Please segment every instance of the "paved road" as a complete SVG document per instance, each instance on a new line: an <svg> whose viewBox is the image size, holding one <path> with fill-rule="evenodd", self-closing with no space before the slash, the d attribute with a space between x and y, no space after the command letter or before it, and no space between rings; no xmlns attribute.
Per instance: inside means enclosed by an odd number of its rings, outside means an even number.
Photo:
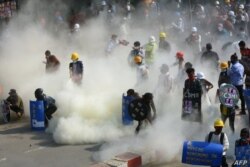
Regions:
<svg viewBox="0 0 250 167"><path fill-rule="evenodd" d="M0 124L0 167L12 167L16 166L21 167L68 167L87 167L93 163L91 156L98 148L96 148L96 144L80 145L59 145L53 142L52 136L43 132L34 132L30 130L28 118L19 121L15 121L9 124Z"/></svg>

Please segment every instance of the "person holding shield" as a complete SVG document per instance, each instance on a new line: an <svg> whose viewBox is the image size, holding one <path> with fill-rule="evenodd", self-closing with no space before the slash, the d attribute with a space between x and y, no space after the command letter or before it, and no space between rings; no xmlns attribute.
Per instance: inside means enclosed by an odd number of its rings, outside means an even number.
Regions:
<svg viewBox="0 0 250 167"><path fill-rule="evenodd" d="M222 132L222 130L224 126L224 124L222 120L220 119L216 119L214 123L214 127L215 131L210 131L208 135L206 136L205 141L209 143L214 143L223 145L223 147L222 162L221 167L228 167L227 161L226 158L226 152L229 148L229 141L227 136L226 133Z"/></svg>
<svg viewBox="0 0 250 167"><path fill-rule="evenodd" d="M228 107L224 105L221 102L220 106L221 118L225 125L226 120L229 119L229 124L230 128L232 131L233 133L235 130L234 126L235 116L235 107ZM223 84L230 84L230 75L229 77L227 70L228 72L228 63L226 62L221 62L220 65L221 71L219 76L218 83L219 88ZM217 97L219 97L219 89L217 91Z"/></svg>
<svg viewBox="0 0 250 167"><path fill-rule="evenodd" d="M132 101L129 105L129 112L131 116L133 119L134 120L138 121L138 124L135 130L135 133L138 134L141 128L143 122L145 122L145 121L151 124L152 124L156 117L156 110L153 99L153 94L148 92L143 95L142 98L138 98ZM152 113L153 110L153 115Z"/></svg>

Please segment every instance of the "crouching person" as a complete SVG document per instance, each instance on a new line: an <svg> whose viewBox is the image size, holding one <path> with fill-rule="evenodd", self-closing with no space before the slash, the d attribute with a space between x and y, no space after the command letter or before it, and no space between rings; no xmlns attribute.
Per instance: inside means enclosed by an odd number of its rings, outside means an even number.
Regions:
<svg viewBox="0 0 250 167"><path fill-rule="evenodd" d="M6 100L8 105L9 105L10 109L15 112L18 118L20 119L24 113L24 108L23 101L19 95L17 93L15 89L10 89L9 96Z"/></svg>
<svg viewBox="0 0 250 167"><path fill-rule="evenodd" d="M49 96L47 96L43 93L43 89L39 88L35 90L35 96L38 101L43 101L44 106L45 118L45 124L46 128L48 125L48 121L52 119L52 115L56 112L57 108L56 104L55 103L55 99Z"/></svg>

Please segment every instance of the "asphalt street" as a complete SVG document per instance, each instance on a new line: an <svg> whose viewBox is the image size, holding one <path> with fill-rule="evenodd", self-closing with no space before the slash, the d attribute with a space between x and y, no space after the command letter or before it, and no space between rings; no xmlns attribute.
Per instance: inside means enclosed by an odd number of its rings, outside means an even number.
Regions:
<svg viewBox="0 0 250 167"><path fill-rule="evenodd" d="M11 167L15 166L22 167L70 167L87 167L94 163L92 159L93 152L96 151L96 144L76 145L59 145L54 142L51 134L43 132L36 132L31 130L30 127L28 118L23 118L22 120L16 121L6 124L0 124L0 167Z"/></svg>

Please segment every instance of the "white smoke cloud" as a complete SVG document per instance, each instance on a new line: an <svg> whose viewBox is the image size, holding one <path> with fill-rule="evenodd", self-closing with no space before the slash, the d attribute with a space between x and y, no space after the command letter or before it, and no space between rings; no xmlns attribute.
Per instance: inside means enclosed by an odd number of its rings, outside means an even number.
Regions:
<svg viewBox="0 0 250 167"><path fill-rule="evenodd" d="M129 46L118 46L111 57L105 57L104 53L104 49L110 37L111 30L106 27L102 17L90 20L85 25L81 27L81 31L78 37L72 37L69 33L59 36L55 36L42 28L38 23L33 21L32 10L37 4L30 0L25 8L26 12L20 12L19 16L11 22L3 34L3 39L1 43L0 70L1 70L0 77L4 90L4 96L6 98L9 88L15 88L23 99L25 104L25 112L29 116L29 100L34 99L34 90L39 87L43 88L46 94L55 98L57 102L58 109L51 122L48 131L53 134L54 141L61 144L77 144L106 142L94 156L96 161L106 160L122 152L129 151L143 154L149 152L161 154L163 158L158 161L171 161L174 159L180 159L183 140L204 140L206 134L213 129L212 125L214 119L220 115L218 111L218 104L214 105L212 108L204 107L204 124L189 123L181 121L181 101L182 90L184 83L175 84L175 89L163 106L155 106L163 109L157 111L158 116L156 121L153 126L148 126L137 136L133 135L136 124L130 127L123 126L121 120L121 102L122 94L135 85L136 81L135 71L130 69L127 64L127 57L132 47L134 41L139 40L143 45L147 42L150 35L158 36L158 32L152 30L148 31L141 28L134 27L129 33L127 38L130 42ZM171 65L175 60L175 53L180 50L185 50L180 43L172 43L172 53L159 55L154 67L151 68L149 85L146 91L153 92L158 78L160 65L164 63ZM70 60L70 54L75 51L78 52L84 64L85 69L82 86L77 86L70 81L68 67ZM61 62L60 70L54 74L45 74L45 65L41 62L45 60L44 52L48 49L57 56ZM209 93L212 100L215 95L215 91L217 84L217 75L211 76L209 69L205 69L197 63L195 66L197 72L201 71L205 73L208 79L213 83L215 87L213 92ZM185 57L186 61L194 58L190 52L185 52ZM171 67L170 71L174 77L177 73L177 67ZM220 55L221 59L228 60L228 55ZM215 45L213 50L221 50ZM213 107L214 113L205 113L211 111ZM145 91L138 92L142 95ZM226 131L230 133L227 126ZM22 29L20 25L25 26Z"/></svg>

